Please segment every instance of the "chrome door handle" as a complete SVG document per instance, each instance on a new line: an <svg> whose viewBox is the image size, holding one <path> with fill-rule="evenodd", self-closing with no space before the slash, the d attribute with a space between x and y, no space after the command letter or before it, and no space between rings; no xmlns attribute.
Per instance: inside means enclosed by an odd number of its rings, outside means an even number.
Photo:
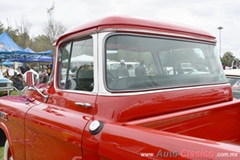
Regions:
<svg viewBox="0 0 240 160"><path fill-rule="evenodd" d="M75 105L81 106L85 108L92 108L92 104L88 103L80 102L75 102Z"/></svg>

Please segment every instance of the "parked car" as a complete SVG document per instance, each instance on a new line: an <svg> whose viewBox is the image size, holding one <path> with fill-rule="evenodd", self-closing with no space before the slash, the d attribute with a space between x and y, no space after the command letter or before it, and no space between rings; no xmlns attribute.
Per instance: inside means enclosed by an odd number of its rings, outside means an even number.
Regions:
<svg viewBox="0 0 240 160"><path fill-rule="evenodd" d="M13 82L9 79L5 77L4 77L2 73L0 73L0 91L6 92L8 96L10 92L12 89L13 91Z"/></svg>
<svg viewBox="0 0 240 160"><path fill-rule="evenodd" d="M240 99L240 69L232 69L230 70L224 70L224 72L226 76L228 81L231 85L234 98Z"/></svg>

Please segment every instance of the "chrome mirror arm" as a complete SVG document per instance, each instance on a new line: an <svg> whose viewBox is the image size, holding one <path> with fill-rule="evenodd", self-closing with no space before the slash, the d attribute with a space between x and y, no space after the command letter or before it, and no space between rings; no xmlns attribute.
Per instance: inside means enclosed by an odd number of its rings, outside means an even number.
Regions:
<svg viewBox="0 0 240 160"><path fill-rule="evenodd" d="M42 92L44 91L39 89L35 86L31 86L36 90L37 90L40 95L44 97L44 102L46 103L49 96L50 95L44 95Z"/></svg>
<svg viewBox="0 0 240 160"><path fill-rule="evenodd" d="M40 95L44 97L44 102L46 103L49 96L48 95L44 95L42 92L44 91L39 89L35 86L30 86L29 85L28 90L36 90ZM25 91L27 87L25 87L24 90Z"/></svg>
<svg viewBox="0 0 240 160"><path fill-rule="evenodd" d="M35 86L39 79L39 75L36 71L32 70L28 70L30 71L25 72L23 76L23 78L26 83L28 87L28 90L37 90L37 91L40 95L44 97L44 102L46 103L49 96L48 95L44 95L42 92L44 91L42 90L41 90ZM25 93L26 88L25 86L24 91Z"/></svg>

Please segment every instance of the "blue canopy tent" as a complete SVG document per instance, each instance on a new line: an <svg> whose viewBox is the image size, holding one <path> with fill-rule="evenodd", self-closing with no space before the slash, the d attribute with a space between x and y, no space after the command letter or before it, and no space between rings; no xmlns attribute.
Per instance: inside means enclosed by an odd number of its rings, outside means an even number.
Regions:
<svg viewBox="0 0 240 160"><path fill-rule="evenodd" d="M31 55L31 56L35 55L33 56L46 55L51 55L52 54L52 50L49 50L40 52L36 52L31 49L32 48L27 47L27 48L23 50L32 54Z"/></svg>
<svg viewBox="0 0 240 160"><path fill-rule="evenodd" d="M0 36L0 54L10 55L14 55L19 54L17 55L21 54L19 55L24 54L31 54L31 53L24 50L15 43L9 35L5 32L3 32Z"/></svg>
<svg viewBox="0 0 240 160"><path fill-rule="evenodd" d="M1 65L6 66L8 67L16 65L15 64L15 62L9 61L3 61L5 62L1 63ZM17 62L18 66L22 66L22 63L21 62Z"/></svg>
<svg viewBox="0 0 240 160"><path fill-rule="evenodd" d="M36 55L35 56L27 57L22 57L24 56L12 58L10 58L3 61L7 62L53 62L53 57L46 56L42 56Z"/></svg>
<svg viewBox="0 0 240 160"><path fill-rule="evenodd" d="M34 53L34 51L28 47L25 49L24 50L31 53Z"/></svg>
<svg viewBox="0 0 240 160"><path fill-rule="evenodd" d="M0 36L0 58L2 59L6 59L18 54L18 55L25 54L25 55L28 54L32 54L30 53L25 51L15 43L9 35L5 32L3 32ZM10 64L4 64L10 66L14 65L13 66L15 67L14 63L12 64L8 63ZM2 71L3 62L1 65L1 69Z"/></svg>
<svg viewBox="0 0 240 160"><path fill-rule="evenodd" d="M53 57L45 56L48 55L52 55L52 51L51 50L39 52L36 52L29 48L23 49L17 45L9 35L5 32L3 32L0 36L0 59L2 59L2 62L9 63L10 65L10 62L52 62L53 64ZM15 64L14 67L15 69ZM1 65L3 65L2 63Z"/></svg>
<svg viewBox="0 0 240 160"><path fill-rule="evenodd" d="M3 32L0 36L0 58L9 57L23 56L23 55L27 57L30 56L37 55L35 56L44 55L51 55L52 53L52 51L50 50L39 52L35 52L29 48L23 49L16 44L9 35L5 32ZM6 56L3 56L4 55Z"/></svg>

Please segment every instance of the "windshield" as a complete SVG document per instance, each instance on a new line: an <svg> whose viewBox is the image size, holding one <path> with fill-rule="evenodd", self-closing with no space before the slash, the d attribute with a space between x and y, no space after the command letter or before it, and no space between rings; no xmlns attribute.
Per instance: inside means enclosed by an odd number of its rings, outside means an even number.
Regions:
<svg viewBox="0 0 240 160"><path fill-rule="evenodd" d="M210 44L172 39L167 39L152 37L148 37L132 35L114 35L107 38L106 43L105 57L106 57L105 63L106 73L106 85L109 90L119 91L126 90L137 90L159 88L168 88L184 86L193 86L215 84L227 82L217 53L214 45Z"/></svg>

